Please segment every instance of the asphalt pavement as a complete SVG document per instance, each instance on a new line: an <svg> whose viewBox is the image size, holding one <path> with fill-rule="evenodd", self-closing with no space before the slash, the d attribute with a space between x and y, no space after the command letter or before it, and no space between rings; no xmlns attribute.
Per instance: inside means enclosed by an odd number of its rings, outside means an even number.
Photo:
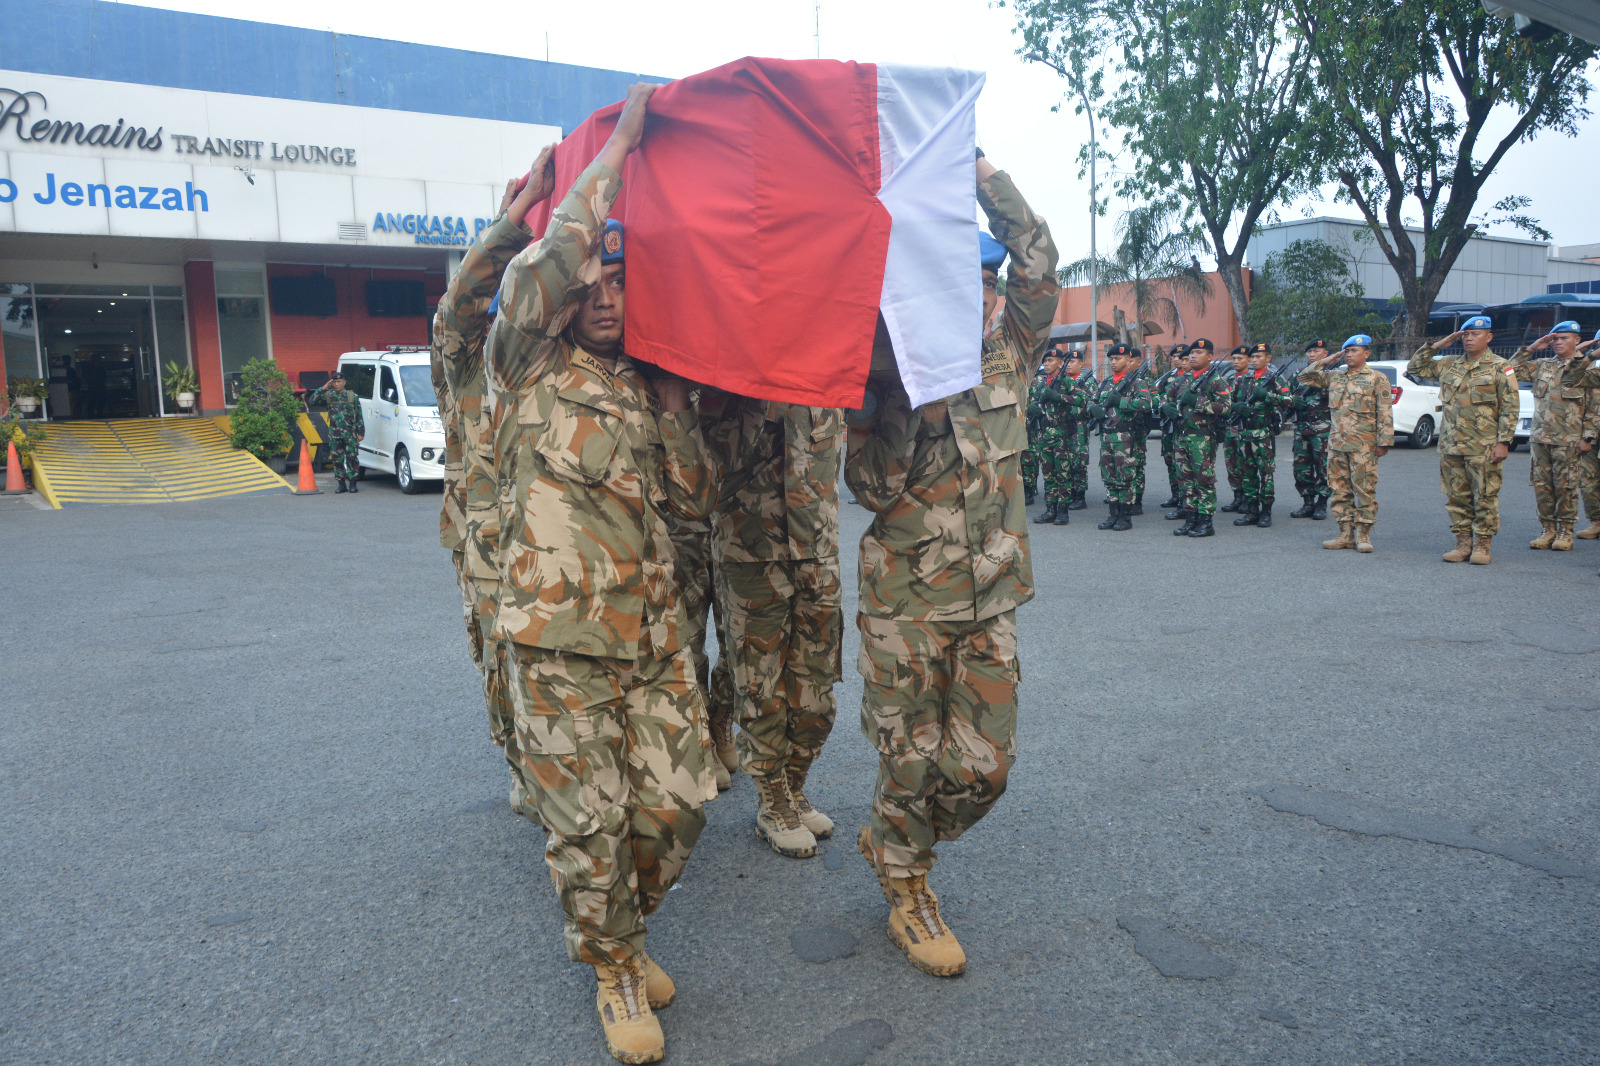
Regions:
<svg viewBox="0 0 1600 1066"><path fill-rule="evenodd" d="M1220 524L1213 540L1175 539L1155 508L1166 483L1153 440L1146 514L1128 534L1096 531L1103 507L1073 513L1069 527L1032 527L1038 598L1022 609L1021 753L1008 792L990 818L944 850L932 880L971 960L966 977L943 981L915 972L884 935L885 903L852 841L868 810L876 758L858 728L857 638L847 624L839 722L808 792L841 826L816 860L781 859L754 838L748 779L718 800L682 882L651 922L650 952L675 976L680 994L663 1018L671 1063L768 1066L1061 1063L1579 1063L1600 1061L1599 541L1562 553L1528 551L1536 531L1525 450L1510 458L1493 566L1442 564L1449 546L1434 449L1382 459L1375 555L1320 550L1335 524L1291 519L1287 487L1270 531ZM406 496L379 477L359 493L59 511L0 509L0 618L0 1063L597 1064L609 1062L594 1013L592 971L566 960L539 831L508 813L505 765L491 744L448 557L437 545L438 495ZM861 508L844 506L846 608L852 618Z"/></svg>

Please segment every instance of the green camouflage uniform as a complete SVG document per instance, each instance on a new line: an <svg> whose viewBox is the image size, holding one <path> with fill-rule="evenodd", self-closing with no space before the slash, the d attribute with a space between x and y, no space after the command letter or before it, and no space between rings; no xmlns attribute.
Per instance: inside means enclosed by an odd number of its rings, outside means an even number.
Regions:
<svg viewBox="0 0 1600 1066"><path fill-rule="evenodd" d="M1327 390L1297 383L1292 395L1292 406L1295 416L1293 451L1293 468L1296 491L1304 497L1326 497L1330 495L1328 480L1328 443L1331 424Z"/></svg>
<svg viewBox="0 0 1600 1066"><path fill-rule="evenodd" d="M1520 399L1515 376L1507 361L1487 351L1474 361L1462 354L1435 360L1435 348L1425 343L1410 360L1406 372L1421 379L1437 379L1440 383L1440 401L1443 408L1439 442L1441 481L1452 532L1492 538L1499 531L1499 498L1504 464L1493 461L1492 452L1496 444L1512 445L1519 416Z"/></svg>
<svg viewBox="0 0 1600 1066"><path fill-rule="evenodd" d="M1184 492L1183 509L1201 517L1210 517L1216 512L1215 471L1217 444L1222 422L1231 408L1231 387L1214 362L1206 371L1198 375L1191 373L1182 387L1175 402L1178 439L1174 447Z"/></svg>
<svg viewBox="0 0 1600 1066"><path fill-rule="evenodd" d="M498 316L491 329L485 355L495 410L496 470L500 480L500 596L493 634L507 643L509 680L522 773L547 834L545 852L564 911L567 949L572 959L593 964L626 961L644 948L645 921L678 877L704 824L703 803L717 795L704 703L680 635L684 617L665 512L690 520L706 517L715 493L706 476L695 411L661 413L651 385L624 354L611 365L573 344L564 332L593 282L600 280L599 238L622 181L612 169L597 162L586 169L554 212L543 239L515 255L504 275Z"/></svg>
<svg viewBox="0 0 1600 1066"><path fill-rule="evenodd" d="M1250 368L1236 376L1234 398L1235 424L1239 455L1242 500L1247 511L1257 512L1272 505L1275 499L1276 432L1281 428L1283 413L1291 403L1288 384L1269 366L1258 373Z"/></svg>
<svg viewBox="0 0 1600 1066"><path fill-rule="evenodd" d="M1367 365L1359 371L1306 368L1296 380L1310 389L1325 390L1331 422L1328 450L1327 478L1331 494L1330 507L1337 522L1372 527L1377 515L1378 448L1393 446L1392 389L1386 376Z"/></svg>
<svg viewBox="0 0 1600 1066"><path fill-rule="evenodd" d="M1177 501L1179 507L1186 506L1180 466L1177 454L1178 431L1176 422L1162 415L1161 420L1162 433L1161 454L1168 473L1170 497ZM1176 367L1152 392L1152 400L1157 414L1161 414L1161 408L1168 404L1174 404L1186 385L1189 377L1189 371L1183 367Z"/></svg>
<svg viewBox="0 0 1600 1066"><path fill-rule="evenodd" d="M1536 404L1530 435L1531 466L1530 472L1539 518L1543 525L1574 525L1578 515L1579 493L1576 445L1586 437L1585 424L1592 374L1587 361L1579 356L1565 362L1555 358L1537 358L1524 346L1515 353L1509 365L1519 379L1531 382ZM1592 384L1600 385L1599 377Z"/></svg>
<svg viewBox="0 0 1600 1066"><path fill-rule="evenodd" d="M1071 501L1071 437L1075 435L1070 419L1074 403L1074 381L1063 368L1054 375L1036 379L1029 406L1030 414L1035 414L1041 428L1038 445L1044 476L1044 503L1064 510Z"/></svg>
<svg viewBox="0 0 1600 1066"><path fill-rule="evenodd" d="M524 792L504 645L492 636L499 591L499 485L494 444L494 427L482 353L489 328L489 308L508 262L531 242L531 231L500 217L478 237L454 276L434 318L432 353L435 386L446 428L445 501L441 516L441 543L445 542L444 526L449 525L473 658L481 670L492 741L502 748ZM535 819L537 811L524 804L524 815Z"/></svg>
<svg viewBox="0 0 1600 1066"><path fill-rule="evenodd" d="M741 769L753 777L768 777L791 765L804 770L818 756L837 714L833 687L841 676L842 596L839 556L838 482L844 442L842 413L836 409L755 400L713 391L701 393L700 412L707 439L725 439L725 452L714 461L721 471L719 502L710 524L717 598L726 638L723 657L731 662Z"/></svg>
<svg viewBox="0 0 1600 1066"><path fill-rule="evenodd" d="M1226 480L1230 490L1243 499L1243 461L1241 443L1241 429L1235 412L1231 412L1221 425L1220 447L1223 457ZM1230 365L1218 374L1228 383L1231 395L1237 396L1236 383L1241 375Z"/></svg>
<svg viewBox="0 0 1600 1066"><path fill-rule="evenodd" d="M307 401L308 405L326 404L329 429L329 456L338 478L354 481L359 475L359 441L364 437L365 429L360 400L355 394L347 389L337 390L326 384L311 394Z"/></svg>
<svg viewBox="0 0 1600 1066"><path fill-rule="evenodd" d="M1147 443L1154 407L1154 401L1150 391L1153 380L1146 365L1142 364L1133 370L1140 380L1140 384L1151 404L1130 426L1131 437L1129 451L1133 461L1134 477L1132 504L1141 505L1146 488L1147 452Z"/></svg>
<svg viewBox="0 0 1600 1066"><path fill-rule="evenodd" d="M860 545L858 626L863 639L858 666L864 678L862 729L881 755L869 832L875 860L893 878L926 873L935 862L935 843L954 839L980 819L1000 797L1015 756L1017 661L1015 609L1034 595L1020 473L1028 383L1044 346L1060 292L1055 273L1057 253L1045 223L1034 215L1003 171L979 183L979 201L1010 254L1003 324L983 342L981 385L913 410L895 369L893 350L880 320L864 407L851 415L845 480L874 518Z"/></svg>
<svg viewBox="0 0 1600 1066"><path fill-rule="evenodd" d="M1138 494L1135 450L1143 451L1143 439L1138 435L1152 406L1146 377L1136 369L1108 376L1101 382L1093 402L1100 435L1099 469L1111 504L1132 505Z"/></svg>
<svg viewBox="0 0 1600 1066"><path fill-rule="evenodd" d="M1025 495L1031 497L1035 496L1039 483L1041 470L1040 449L1040 439L1043 431L1038 405L1030 405L1027 415L1026 423L1029 445L1022 456L1022 477ZM1034 375L1034 390L1036 391L1045 378L1045 373L1042 367Z"/></svg>
<svg viewBox="0 0 1600 1066"><path fill-rule="evenodd" d="M1096 384L1092 371L1085 367L1079 370L1073 380L1066 434L1069 459L1068 466L1069 499L1075 502L1083 500L1087 492L1090 454L1090 438L1092 429L1088 409Z"/></svg>

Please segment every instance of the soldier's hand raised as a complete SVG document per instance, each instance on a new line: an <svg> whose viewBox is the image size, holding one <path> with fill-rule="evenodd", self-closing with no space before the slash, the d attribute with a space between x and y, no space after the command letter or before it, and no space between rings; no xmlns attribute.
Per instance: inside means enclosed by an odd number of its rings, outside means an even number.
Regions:
<svg viewBox="0 0 1600 1066"><path fill-rule="evenodd" d="M1535 341L1528 346L1530 352L1537 352L1542 351L1549 347L1553 342L1555 338L1555 334L1547 334Z"/></svg>
<svg viewBox="0 0 1600 1066"><path fill-rule="evenodd" d="M520 225L531 208L549 196L554 189L555 179L553 156L556 145L550 144L543 148L532 165L528 174L517 180L517 192L506 210L507 218L514 224Z"/></svg>
<svg viewBox="0 0 1600 1066"><path fill-rule="evenodd" d="M1464 330L1458 330L1443 338L1432 346L1437 350L1446 348L1462 338L1464 333Z"/></svg>
<svg viewBox="0 0 1600 1066"><path fill-rule="evenodd" d="M620 153L620 158L613 168L620 166L620 161L639 147L643 137L648 101L659 86L646 83L637 83L630 86L621 114L613 131L600 156L609 163L613 150Z"/></svg>

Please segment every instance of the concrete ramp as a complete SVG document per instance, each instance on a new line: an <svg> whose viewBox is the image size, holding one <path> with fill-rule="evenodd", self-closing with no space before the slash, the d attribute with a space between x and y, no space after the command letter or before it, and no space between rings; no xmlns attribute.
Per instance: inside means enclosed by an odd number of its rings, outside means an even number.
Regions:
<svg viewBox="0 0 1600 1066"><path fill-rule="evenodd" d="M225 434L212 419L178 419L55 422L47 425L48 439L33 448L34 484L55 508L86 504L120 504L185 501L227 496L293 492L290 485L249 453L233 449Z"/></svg>

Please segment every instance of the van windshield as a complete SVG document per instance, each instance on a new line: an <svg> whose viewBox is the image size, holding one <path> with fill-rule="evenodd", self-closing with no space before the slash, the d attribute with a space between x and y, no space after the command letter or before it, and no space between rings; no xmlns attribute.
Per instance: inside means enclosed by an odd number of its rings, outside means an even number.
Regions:
<svg viewBox="0 0 1600 1066"><path fill-rule="evenodd" d="M398 367L403 394L403 401L406 405L416 407L433 407L438 405L431 378L431 372L428 366L417 365Z"/></svg>

